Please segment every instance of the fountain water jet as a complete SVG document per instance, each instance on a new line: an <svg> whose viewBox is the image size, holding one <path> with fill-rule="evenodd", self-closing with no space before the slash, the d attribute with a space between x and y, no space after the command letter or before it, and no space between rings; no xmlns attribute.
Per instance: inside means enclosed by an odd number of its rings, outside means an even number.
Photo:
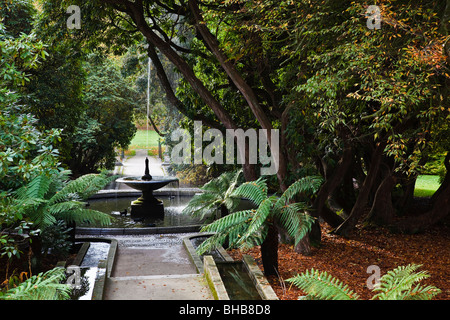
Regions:
<svg viewBox="0 0 450 320"><path fill-rule="evenodd" d="M153 196L153 191L159 189L172 182L178 181L177 178L161 176L151 177L149 170L149 161L147 157L145 160L145 169L144 176L140 177L126 177L117 179L116 182L123 183L134 189L142 191L142 195L137 199L131 202L131 218L138 218L151 217L154 218L164 218L164 207L162 202Z"/></svg>

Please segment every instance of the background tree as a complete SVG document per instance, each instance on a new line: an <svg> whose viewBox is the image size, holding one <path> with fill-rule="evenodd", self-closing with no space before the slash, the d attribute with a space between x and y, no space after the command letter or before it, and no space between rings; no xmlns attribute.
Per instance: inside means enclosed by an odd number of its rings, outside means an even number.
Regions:
<svg viewBox="0 0 450 320"><path fill-rule="evenodd" d="M98 171L101 168L112 169L115 163L116 149L126 149L134 135L136 130L133 120L137 94L126 80L122 78L118 67L112 62L94 55L83 67L88 71L84 91L83 103L87 106L80 118L73 135L69 166L75 174L84 174Z"/></svg>

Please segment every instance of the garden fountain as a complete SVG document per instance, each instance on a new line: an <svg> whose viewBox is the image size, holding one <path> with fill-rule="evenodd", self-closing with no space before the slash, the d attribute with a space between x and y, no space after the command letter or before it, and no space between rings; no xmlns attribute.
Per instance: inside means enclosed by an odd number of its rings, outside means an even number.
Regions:
<svg viewBox="0 0 450 320"><path fill-rule="evenodd" d="M141 191L142 195L137 199L131 202L131 216L133 219L137 218L137 219L145 217L160 218L164 218L164 207L162 201L158 200L153 194L153 191L161 188L172 182L178 181L177 178L162 176L151 177L149 170L149 161L147 157L145 160L145 169L144 176L140 177L126 177L117 179L116 182L123 183L134 189Z"/></svg>

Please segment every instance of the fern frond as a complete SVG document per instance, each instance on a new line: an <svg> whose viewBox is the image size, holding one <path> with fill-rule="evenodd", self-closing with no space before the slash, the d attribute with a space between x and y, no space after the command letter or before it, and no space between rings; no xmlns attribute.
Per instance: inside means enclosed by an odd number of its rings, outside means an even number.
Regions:
<svg viewBox="0 0 450 320"><path fill-rule="evenodd" d="M248 225L248 221L251 216L254 212L254 210L244 210L242 211L234 212L211 223L201 228L201 232L223 232L234 225L239 224Z"/></svg>
<svg viewBox="0 0 450 320"><path fill-rule="evenodd" d="M16 191L17 199L21 200L26 199L45 199L45 196L49 190L52 180L50 176L44 175L39 175L33 179L26 185Z"/></svg>
<svg viewBox="0 0 450 320"><path fill-rule="evenodd" d="M65 272L63 268L55 268L43 273L39 273L38 275L30 277L29 279L23 282L16 287L9 290L7 292L0 296L0 300L66 300L70 298L69 294L72 289L70 285L60 283L65 277Z"/></svg>
<svg viewBox="0 0 450 320"><path fill-rule="evenodd" d="M69 182L57 193L50 199L50 205L58 202L65 201L69 199L73 199L73 195L76 194L80 200L85 200L100 190L111 181L118 177L114 176L109 178L102 174L87 174Z"/></svg>
<svg viewBox="0 0 450 320"><path fill-rule="evenodd" d="M203 192L194 196L183 210L182 213L191 215L203 218L207 216L211 216L222 204L230 211L235 210L241 199L231 196L238 182L240 174L242 170L237 171L239 172L225 172L218 177L210 181L200 188Z"/></svg>
<svg viewBox="0 0 450 320"><path fill-rule="evenodd" d="M241 199L239 198L230 197L226 196L222 202L223 206L224 204L230 213L231 212L236 209L236 208L239 204Z"/></svg>
<svg viewBox="0 0 450 320"><path fill-rule="evenodd" d="M20 200L14 199L14 206L19 213L24 217L32 221L36 226L38 228L44 227L52 224L56 222L56 219L52 215L47 209L46 206L49 200L31 198L27 199Z"/></svg>
<svg viewBox="0 0 450 320"><path fill-rule="evenodd" d="M232 194L236 188L237 184L238 186L240 176L243 171L242 169L241 169L231 175L231 173L229 179L227 182L225 186L226 186L226 191L224 195L224 199L233 199L232 196ZM229 208L230 210L233 208Z"/></svg>
<svg viewBox="0 0 450 320"><path fill-rule="evenodd" d="M198 255L202 255L213 250L222 245L225 241L228 235L227 233L215 233L215 234L211 236L204 241L197 247L196 252Z"/></svg>
<svg viewBox="0 0 450 320"><path fill-rule="evenodd" d="M441 292L441 290L436 287L432 286L424 286L418 285L413 288L413 289L406 291L403 295L402 301L403 300L430 300L435 296Z"/></svg>
<svg viewBox="0 0 450 320"><path fill-rule="evenodd" d="M217 209L220 202L216 194L208 192L203 193L194 195L187 205L183 210L182 213L199 217L203 218L206 216L211 214Z"/></svg>
<svg viewBox="0 0 450 320"><path fill-rule="evenodd" d="M241 250L245 251L262 244L266 238L266 237L268 233L269 224L265 223L255 232L246 236L245 240L241 240L237 243L232 245L234 245L238 246Z"/></svg>
<svg viewBox="0 0 450 320"><path fill-rule="evenodd" d="M95 210L91 209L87 209L83 207L76 207L71 210L63 210L56 212L55 210L54 216L58 219L60 219L70 223L71 222L75 222L76 224L91 223L99 224L102 226L108 226L111 222L111 216L105 213Z"/></svg>
<svg viewBox="0 0 450 320"><path fill-rule="evenodd" d="M412 290L412 286L416 283L430 276L427 271L416 272L417 269L421 267L421 265L414 264L410 264L406 266L400 266L392 270L388 271L385 275L381 277L379 283L375 286L374 291L381 291L371 299L388 300L403 300L410 299L409 295L413 293L413 296L417 294L417 297L428 297L432 298L435 294L439 293L439 289L432 287L426 287L426 290L422 291L423 287L417 286ZM430 292L430 294L426 295L427 290Z"/></svg>
<svg viewBox="0 0 450 320"><path fill-rule="evenodd" d="M201 254L223 244L226 239L228 239L230 247L235 247L246 230L254 210L244 210L229 214L203 227L200 231L203 232L213 232L216 234L203 242L196 250Z"/></svg>
<svg viewBox="0 0 450 320"><path fill-rule="evenodd" d="M272 196L262 201L258 208L254 211L252 210L251 220L245 232L242 236L238 243L238 244L242 244L246 242L255 234L261 229L261 227L265 225L269 216L272 212L272 208L273 204L276 200L276 196Z"/></svg>
<svg viewBox="0 0 450 320"><path fill-rule="evenodd" d="M306 272L286 280L287 281L292 283L307 293L308 297L311 298L323 300L356 300L360 297L355 292L351 290L339 280L333 277L326 272L322 272L312 269L306 271Z"/></svg>
<svg viewBox="0 0 450 320"><path fill-rule="evenodd" d="M236 221L234 224L228 225L226 229L224 229L220 232L217 232L212 236L207 239L197 248L196 252L201 255L214 249L223 244L228 239L229 248L237 247L237 243L246 229L245 223L240 223Z"/></svg>
<svg viewBox="0 0 450 320"><path fill-rule="evenodd" d="M283 227L288 233L291 236L295 239L295 245L304 237L311 228L315 220L315 218L309 215L306 211L308 207L305 203L299 202L297 203L292 203L282 207L280 211L277 215L278 219Z"/></svg>
<svg viewBox="0 0 450 320"><path fill-rule="evenodd" d="M255 181L247 182L239 186L232 194L232 196L237 197L242 197L248 199L258 206L267 198L268 189L267 184L265 179L261 178Z"/></svg>
<svg viewBox="0 0 450 320"><path fill-rule="evenodd" d="M313 194L319 189L321 184L322 184L323 180L320 176L307 176L298 180L289 186L280 197L278 202L275 206L282 206L288 203L294 199L296 195L303 193L308 195Z"/></svg>

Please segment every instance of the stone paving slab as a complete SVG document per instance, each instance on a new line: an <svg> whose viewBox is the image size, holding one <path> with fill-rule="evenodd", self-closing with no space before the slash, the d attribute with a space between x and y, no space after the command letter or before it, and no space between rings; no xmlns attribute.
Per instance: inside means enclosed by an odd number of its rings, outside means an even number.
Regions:
<svg viewBox="0 0 450 320"><path fill-rule="evenodd" d="M106 285L108 289L104 294L103 299L106 300L212 300L213 297L204 277L198 274L186 274L182 275L152 276L128 277L114 277L106 279Z"/></svg>
<svg viewBox="0 0 450 320"><path fill-rule="evenodd" d="M119 248L114 267L111 275L112 277L135 276L150 275L185 274L191 274L196 273L196 269L189 260L188 256L184 248L173 247L169 248L154 248L150 249L144 248L120 248Z"/></svg>

